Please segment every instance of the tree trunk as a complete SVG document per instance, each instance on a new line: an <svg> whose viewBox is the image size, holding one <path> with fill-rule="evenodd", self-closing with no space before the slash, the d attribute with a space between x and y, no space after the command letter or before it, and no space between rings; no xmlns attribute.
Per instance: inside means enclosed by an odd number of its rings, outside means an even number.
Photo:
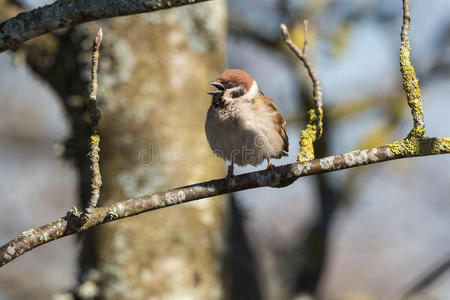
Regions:
<svg viewBox="0 0 450 300"><path fill-rule="evenodd" d="M52 86L62 99L72 125L72 137L66 142L66 155L72 158L79 172L80 201L84 207L89 199L90 183L87 153L90 131L86 113L87 90L90 78L90 59L92 42L99 27L103 27L104 36L99 63L99 107L103 113L100 122L100 165L103 181L99 206L124 199L223 176L223 164L212 157L204 133L204 121L211 99L207 94L208 82L216 77L223 69L225 42L225 1L213 1L164 11L85 24L59 33L46 35L31 41L17 51L26 55L26 61L33 71ZM225 203L217 199L206 199L200 201L149 213L102 226L81 235L80 270L79 274L80 286L73 291L78 298L135 299L220 299L225 297L223 275Z"/></svg>
<svg viewBox="0 0 450 300"><path fill-rule="evenodd" d="M101 148L101 168L103 179L101 205L174 187L222 176L222 167L221 163L209 164L198 160L210 151L204 135L204 121L210 99L206 92L209 82L223 69L223 54L225 36L224 2L213 2L133 17L116 19L103 25L104 37L103 52L108 54L100 57L99 97L101 102L102 118L100 122ZM95 230L94 249L97 253L98 286L100 294L109 299L161 299L166 298L215 299L224 298L222 275L222 260L224 216L224 203L215 199L208 199L194 204L189 204L153 212L103 226Z"/></svg>

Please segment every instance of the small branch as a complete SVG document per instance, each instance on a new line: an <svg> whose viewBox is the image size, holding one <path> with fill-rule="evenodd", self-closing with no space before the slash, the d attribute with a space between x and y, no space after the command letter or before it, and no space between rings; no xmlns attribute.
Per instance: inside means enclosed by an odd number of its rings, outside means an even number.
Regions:
<svg viewBox="0 0 450 300"><path fill-rule="evenodd" d="M99 147L100 139L99 135L95 134L91 136L90 147L91 151L89 153L89 157L91 161L91 165L90 168L92 173L91 186L92 190L91 191L91 197L86 211L91 212L97 205L100 194L100 188L102 184L99 163L100 156L99 155L100 148Z"/></svg>
<svg viewBox="0 0 450 300"><path fill-rule="evenodd" d="M305 18L304 23L304 43L302 52L305 57L307 54L308 38L308 22ZM318 82L318 79L317 80ZM313 81L314 83L314 80Z"/></svg>
<svg viewBox="0 0 450 300"><path fill-rule="evenodd" d="M420 277L414 283L404 294L400 299L405 299L403 300L411 299L415 295L417 295L422 292L429 287L443 276L446 272L450 270L450 256L448 253L445 258L438 263L438 264L434 266L429 270L420 275Z"/></svg>
<svg viewBox="0 0 450 300"><path fill-rule="evenodd" d="M314 70L307 53L308 40L307 35L307 22L305 19L304 24L304 43L302 51L293 43L290 37L289 32L285 24L280 24L281 31L284 41L289 47L303 63L313 84L313 94L314 108L308 111L308 117L306 129L301 131L300 146L300 150L297 161L307 161L315 158L313 144L317 139L321 137L323 129L323 125L322 121L323 117L323 108L322 110L323 103L320 82L317 75Z"/></svg>
<svg viewBox="0 0 450 300"><path fill-rule="evenodd" d="M411 152L411 147L406 147L401 150L394 152L390 145L351 152L277 167L273 170L264 170L235 176L231 179L231 183L224 179L219 179L178 188L154 194L115 203L109 206L93 208L88 217L83 213L74 208L67 213L65 217L38 228L28 230L22 233L15 239L0 247L0 267L26 252L41 245L68 235L83 231L98 225L150 211L196 200L238 191L268 186L275 187L286 186L301 177L324 173L397 159L412 157L450 153L450 138L425 138L419 140Z"/></svg>
<svg viewBox="0 0 450 300"><path fill-rule="evenodd" d="M403 20L401 32L401 42L408 41L408 37L410 26L410 7L409 0L403 0Z"/></svg>
<svg viewBox="0 0 450 300"><path fill-rule="evenodd" d="M92 55L92 59L91 82L91 91L89 101L92 101L95 107L98 85L98 75L97 77L98 68L99 50L103 35L102 28L100 28L97 33L93 44ZM91 120L93 126L97 126L99 120L101 116L94 111L89 111Z"/></svg>
<svg viewBox="0 0 450 300"><path fill-rule="evenodd" d="M290 37L289 32L285 24L280 25L281 30L284 41L296 55L303 63L313 84L313 99L318 107L322 107L322 94L321 89L320 82L317 75L314 70L309 58L306 53L308 44L307 31L307 27L308 23L306 19L304 22L304 48L301 50L294 44Z"/></svg>
<svg viewBox="0 0 450 300"><path fill-rule="evenodd" d="M410 11L409 0L403 0L403 23L401 33L400 63L400 68L402 76L403 86L406 94L408 105L410 106L413 119L413 129L410 134L411 135L423 136L425 133L425 128L422 104L421 91L419 87L419 81L416 75L410 60L410 52L411 48L408 36L410 27Z"/></svg>
<svg viewBox="0 0 450 300"><path fill-rule="evenodd" d="M89 114L93 133L91 136L89 158L90 156L91 164L90 168L92 173L91 186L92 188L90 201L86 210L90 213L97 205L100 194L100 188L102 183L99 162L100 157L99 155L100 147L99 149L100 137L98 134L98 124L102 114L96 105L98 83L97 82L97 74L98 68L99 50L103 35L101 27L97 33L93 44L92 55L92 66L91 77L92 75L91 90L88 105Z"/></svg>
<svg viewBox="0 0 450 300"><path fill-rule="evenodd" d="M57 0L52 4L37 8L30 11L18 14L16 17L9 19L0 24L0 53L16 46L23 42L52 31L63 28L100 19L150 12L186 5L207 1L209 0L139 0L131 1L109 0Z"/></svg>

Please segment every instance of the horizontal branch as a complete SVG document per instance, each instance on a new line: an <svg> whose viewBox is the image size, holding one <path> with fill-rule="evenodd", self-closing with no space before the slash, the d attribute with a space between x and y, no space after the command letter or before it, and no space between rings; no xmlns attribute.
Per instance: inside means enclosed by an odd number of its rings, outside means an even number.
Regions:
<svg viewBox="0 0 450 300"><path fill-rule="evenodd" d="M84 231L97 225L132 216L153 210L201 199L233 192L261 187L282 187L290 184L299 178L316 174L329 172L403 158L450 153L450 138L407 137L409 138L389 145L363 150L358 150L343 154L280 166L272 170L265 170L238 175L231 178L229 183L224 179L220 179L191 185L115 203L109 206L93 208L88 216L74 208L69 211L65 217L38 228L28 230L22 233L15 239L0 247L0 267L26 252L48 242L79 232Z"/></svg>
<svg viewBox="0 0 450 300"><path fill-rule="evenodd" d="M91 21L102 19L156 11L191 4L207 1L209 0L137 0L133 1L113 0L57 0L52 4L37 8L30 11L18 14L16 17L9 19L0 24L0 53L14 47L23 42L44 34L63 28Z"/></svg>

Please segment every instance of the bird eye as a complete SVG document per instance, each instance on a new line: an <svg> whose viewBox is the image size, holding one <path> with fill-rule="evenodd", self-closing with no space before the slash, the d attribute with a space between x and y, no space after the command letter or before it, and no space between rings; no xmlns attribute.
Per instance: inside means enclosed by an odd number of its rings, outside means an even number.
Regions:
<svg viewBox="0 0 450 300"><path fill-rule="evenodd" d="M233 82L227 82L226 86L228 87L226 88L232 88L238 86Z"/></svg>

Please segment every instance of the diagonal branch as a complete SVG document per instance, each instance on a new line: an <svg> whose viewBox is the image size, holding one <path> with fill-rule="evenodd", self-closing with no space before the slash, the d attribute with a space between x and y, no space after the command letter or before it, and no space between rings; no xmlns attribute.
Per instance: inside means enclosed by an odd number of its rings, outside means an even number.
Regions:
<svg viewBox="0 0 450 300"><path fill-rule="evenodd" d="M416 279L412 286L403 294L400 300L405 300L412 299L413 295L418 295L429 287L439 279L443 277L444 274L450 270L450 256L448 253L445 258L440 260L440 262L422 274L421 273L420 278Z"/></svg>
<svg viewBox="0 0 450 300"><path fill-rule="evenodd" d="M387 146L354 151L348 153L280 166L272 170L264 170L235 176L230 182L224 179L214 180L195 184L141 197L118 202L106 207L93 208L88 217L85 213L79 211L75 208L70 210L65 217L38 228L28 230L22 233L15 239L0 247L0 266L7 264L19 256L32 249L49 242L75 233L84 231L98 225L150 211L201 199L233 192L261 187L269 187L284 186L301 177L324 173L397 159L450 153L450 138L427 138L419 142L411 153L407 148L398 155Z"/></svg>
<svg viewBox="0 0 450 300"><path fill-rule="evenodd" d="M75 25L91 21L107 18L150 12L207 1L209 0L138 0L132 1L110 0L57 0L52 4L37 8L30 11L18 14L16 17L9 19L0 24L0 53L16 46L23 42L49 32Z"/></svg>
<svg viewBox="0 0 450 300"><path fill-rule="evenodd" d="M313 144L317 139L321 137L323 129L323 108L322 110L323 103L320 82L317 75L314 70L311 62L307 54L308 39L307 36L307 22L305 19L304 24L304 43L302 51L294 44L290 37L289 32L285 24L281 24L280 26L283 38L285 42L289 47L303 63L313 84L313 94L314 108L308 111L308 120L306 129L301 131L300 146L300 150L297 161L307 161L315 158Z"/></svg>

